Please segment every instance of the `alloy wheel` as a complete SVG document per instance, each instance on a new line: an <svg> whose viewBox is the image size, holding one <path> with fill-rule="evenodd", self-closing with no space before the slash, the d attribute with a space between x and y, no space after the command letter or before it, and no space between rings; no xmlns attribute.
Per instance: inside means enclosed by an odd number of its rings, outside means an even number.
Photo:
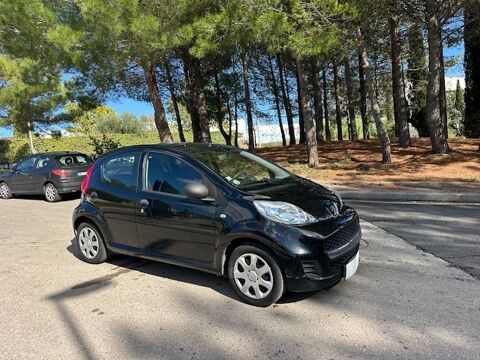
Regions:
<svg viewBox="0 0 480 360"><path fill-rule="evenodd" d="M237 286L242 293L248 297L254 299L263 299L272 291L274 278L271 267L268 264L263 258L256 254L250 253L246 253L239 257L236 261L234 265L233 277Z"/></svg>
<svg viewBox="0 0 480 360"><path fill-rule="evenodd" d="M9 186L5 183L1 183L3 184L0 184L0 198L7 199L10 197L10 190Z"/></svg>
<svg viewBox="0 0 480 360"><path fill-rule="evenodd" d="M46 197L48 201L52 202L56 200L57 198L57 190L54 185L50 184L47 184L45 188L45 197Z"/></svg>
<svg viewBox="0 0 480 360"><path fill-rule="evenodd" d="M83 228L80 232L78 237L79 245L81 251L84 256L88 259L93 259L97 256L99 249L99 240L95 232L88 226Z"/></svg>

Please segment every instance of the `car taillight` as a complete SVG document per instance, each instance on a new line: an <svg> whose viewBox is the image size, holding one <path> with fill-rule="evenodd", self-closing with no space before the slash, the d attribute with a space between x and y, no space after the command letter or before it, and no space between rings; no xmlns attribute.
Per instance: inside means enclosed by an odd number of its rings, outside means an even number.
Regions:
<svg viewBox="0 0 480 360"><path fill-rule="evenodd" d="M81 186L81 191L82 195L86 195L86 194L88 190L88 186L90 177L93 170L93 166L92 166L88 168L86 176L84 180L82 181Z"/></svg>
<svg viewBox="0 0 480 360"><path fill-rule="evenodd" d="M52 174L63 177L67 177L71 175L72 175L72 171L63 169L54 169L50 172L52 172Z"/></svg>

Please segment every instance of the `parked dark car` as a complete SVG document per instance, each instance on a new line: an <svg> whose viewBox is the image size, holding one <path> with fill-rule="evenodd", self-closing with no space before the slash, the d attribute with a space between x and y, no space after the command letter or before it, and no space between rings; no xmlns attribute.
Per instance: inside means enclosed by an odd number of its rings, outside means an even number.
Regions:
<svg viewBox="0 0 480 360"><path fill-rule="evenodd" d="M268 306L278 300L286 290L298 292L329 288L356 272L358 266L361 232L358 216L354 210L343 204L339 195L319 185L295 175L264 159L246 151L226 146L200 144L139 145L116 150L98 159L82 185L82 201L73 213L73 225L76 236L75 244L82 259L90 263L102 263L110 253L121 253L189 267L228 277L237 294L245 301L256 306Z"/></svg>
<svg viewBox="0 0 480 360"><path fill-rule="evenodd" d="M16 195L27 195L44 194L47 201L54 202L61 200L62 194L75 192L79 192L81 183L85 179L88 169L93 163L92 159L85 154L74 152L52 152L32 155L21 161L4 174L0 176L0 198L7 199Z"/></svg>

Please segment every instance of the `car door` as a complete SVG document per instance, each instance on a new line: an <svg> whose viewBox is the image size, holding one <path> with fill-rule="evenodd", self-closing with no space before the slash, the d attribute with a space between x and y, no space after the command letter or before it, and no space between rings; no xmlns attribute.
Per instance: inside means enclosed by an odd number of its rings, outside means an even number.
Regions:
<svg viewBox="0 0 480 360"><path fill-rule="evenodd" d="M214 196L215 188L202 173L185 160L175 155L163 152L150 152L145 155L142 168L143 173L137 222L139 244L144 250L148 254L199 267L209 267L213 261L214 247L214 234L216 207L213 197L207 201L186 197L184 190L188 184L198 182L203 183L209 188L210 196Z"/></svg>
<svg viewBox="0 0 480 360"><path fill-rule="evenodd" d="M47 156L43 155L38 157L35 163L34 168L31 175L32 181L32 192L37 193L43 193L44 189L44 184L48 176L51 166L52 159Z"/></svg>
<svg viewBox="0 0 480 360"><path fill-rule="evenodd" d="M33 175L35 163L36 163L36 157L30 157L17 164L15 168L14 173L11 178L11 188L13 193L18 194L30 194L34 192L34 184L32 175Z"/></svg>
<svg viewBox="0 0 480 360"><path fill-rule="evenodd" d="M138 176L139 171L138 169L141 156L141 152L131 151L126 152L117 153L103 160L100 166L98 178L91 187L90 192L90 199L100 211L103 215L109 236L109 245L118 249L133 252L138 250L138 246L136 226L136 212L138 200L137 190Z"/></svg>

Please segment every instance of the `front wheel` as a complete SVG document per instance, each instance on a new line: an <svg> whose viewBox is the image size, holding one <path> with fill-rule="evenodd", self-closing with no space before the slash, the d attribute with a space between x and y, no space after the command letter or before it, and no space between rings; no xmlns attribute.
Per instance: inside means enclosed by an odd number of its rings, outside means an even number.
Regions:
<svg viewBox="0 0 480 360"><path fill-rule="evenodd" d="M5 199L9 199L12 197L12 193L10 188L8 184L4 182L0 183L0 198Z"/></svg>
<svg viewBox="0 0 480 360"><path fill-rule="evenodd" d="M279 300L285 291L284 280L279 264L271 254L265 250L253 245L242 245L234 249L229 260L228 273L231 284L238 295L246 302L254 306L265 307L269 306Z"/></svg>
<svg viewBox="0 0 480 360"><path fill-rule="evenodd" d="M59 193L57 188L51 183L47 183L44 188L44 192L45 198L48 202L57 202L61 200L61 196Z"/></svg>

